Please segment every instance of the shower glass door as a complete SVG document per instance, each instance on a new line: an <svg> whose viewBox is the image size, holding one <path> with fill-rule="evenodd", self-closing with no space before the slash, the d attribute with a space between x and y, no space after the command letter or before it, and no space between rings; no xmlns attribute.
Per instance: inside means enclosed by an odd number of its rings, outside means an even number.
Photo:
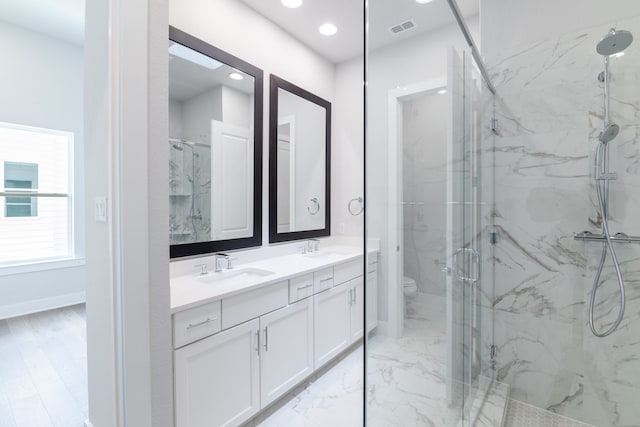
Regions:
<svg viewBox="0 0 640 427"><path fill-rule="evenodd" d="M449 129L447 168L447 345L447 397L450 404L460 408L464 426L474 425L483 410L482 406L493 380L493 308L493 135L491 130L493 105L493 97L476 68L471 54L466 51L459 52L452 47L449 52L449 71L451 110Z"/></svg>

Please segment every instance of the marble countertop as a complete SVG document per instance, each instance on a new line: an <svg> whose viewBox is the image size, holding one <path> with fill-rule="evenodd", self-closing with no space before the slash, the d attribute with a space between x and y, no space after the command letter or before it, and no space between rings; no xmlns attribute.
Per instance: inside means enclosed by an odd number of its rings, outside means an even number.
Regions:
<svg viewBox="0 0 640 427"><path fill-rule="evenodd" d="M351 261L363 256L363 249L349 246L329 246L316 253L282 255L235 266L233 269L220 272L210 272L204 276L196 272L172 278L170 283L171 291L171 314L227 297L252 290L325 268ZM271 273L263 276L253 276L244 280L216 280L243 274L243 272ZM370 249L369 254L377 253L378 249Z"/></svg>

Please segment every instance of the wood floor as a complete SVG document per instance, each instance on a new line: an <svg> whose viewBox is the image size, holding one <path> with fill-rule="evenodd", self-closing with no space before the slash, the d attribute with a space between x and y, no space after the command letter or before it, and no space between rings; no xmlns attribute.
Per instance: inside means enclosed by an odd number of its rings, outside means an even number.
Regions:
<svg viewBox="0 0 640 427"><path fill-rule="evenodd" d="M82 427L87 416L88 406L86 344L86 320L84 304L10 319L0 320L0 427Z"/></svg>

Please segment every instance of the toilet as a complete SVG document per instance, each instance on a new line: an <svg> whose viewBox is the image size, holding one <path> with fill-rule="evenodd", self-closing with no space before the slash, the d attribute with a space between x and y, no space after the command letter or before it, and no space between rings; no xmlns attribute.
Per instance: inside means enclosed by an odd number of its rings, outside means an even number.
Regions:
<svg viewBox="0 0 640 427"><path fill-rule="evenodd" d="M417 286L416 281L412 278L408 277L404 276L406 277L403 277L403 292L406 298L412 298L416 295L417 291Z"/></svg>

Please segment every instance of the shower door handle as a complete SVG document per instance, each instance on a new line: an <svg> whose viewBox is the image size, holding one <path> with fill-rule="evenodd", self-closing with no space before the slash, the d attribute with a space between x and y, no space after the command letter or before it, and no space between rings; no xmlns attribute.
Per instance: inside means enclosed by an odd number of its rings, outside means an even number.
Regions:
<svg viewBox="0 0 640 427"><path fill-rule="evenodd" d="M454 253L453 260L453 267L456 276L460 281L475 283L480 279L480 270L481 258L479 252L471 248L460 248ZM465 257L465 260L468 264L471 271L471 267L474 263L473 274L464 272L464 268L461 269L459 265L459 258L462 253Z"/></svg>

